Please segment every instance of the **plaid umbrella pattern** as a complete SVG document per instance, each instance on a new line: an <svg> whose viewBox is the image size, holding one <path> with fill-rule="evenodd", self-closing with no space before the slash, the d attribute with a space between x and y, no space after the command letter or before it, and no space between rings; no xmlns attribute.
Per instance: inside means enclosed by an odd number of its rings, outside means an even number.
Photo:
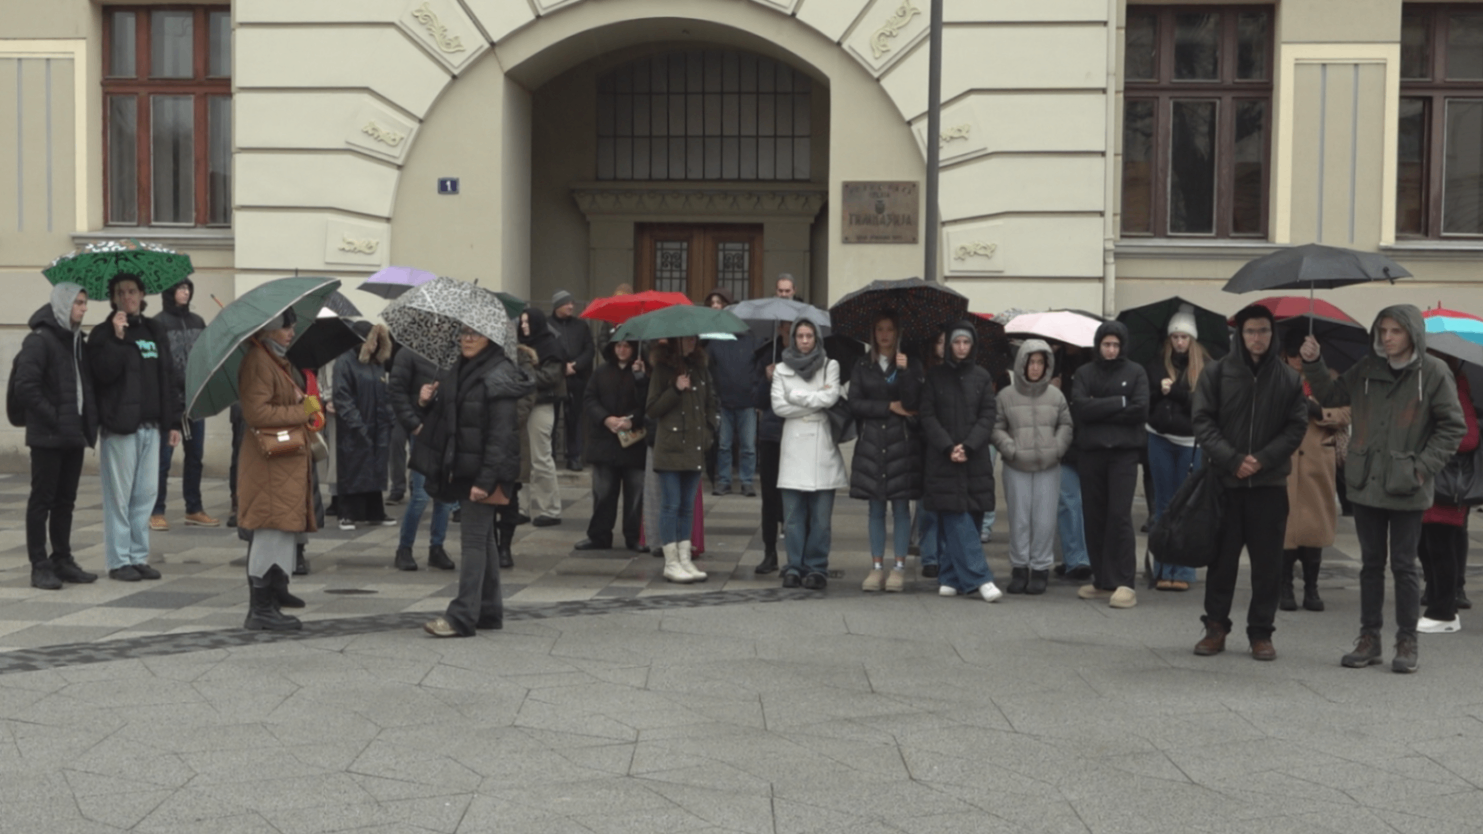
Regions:
<svg viewBox="0 0 1483 834"><path fill-rule="evenodd" d="M893 312L897 317L902 342L919 342L934 337L947 322L969 318L967 297L941 284L913 277L906 279L874 281L863 288L845 295L829 309L833 333L870 343L875 317L883 311Z"/></svg>
<svg viewBox="0 0 1483 834"><path fill-rule="evenodd" d="M391 302L382 312L382 317L395 340L443 368L453 367L459 357L458 335L462 328L467 327L502 345L513 356L512 331L504 303L492 292L453 278L441 277L420 285Z"/></svg>

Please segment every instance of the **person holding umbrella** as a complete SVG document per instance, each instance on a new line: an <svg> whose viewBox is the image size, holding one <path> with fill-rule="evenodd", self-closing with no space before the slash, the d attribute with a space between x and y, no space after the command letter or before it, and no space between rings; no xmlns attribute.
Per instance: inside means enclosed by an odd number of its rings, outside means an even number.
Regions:
<svg viewBox="0 0 1483 834"><path fill-rule="evenodd" d="M444 547L450 517L457 504L453 502L432 500L427 488L425 475L412 471L409 480L409 500L402 519L398 547L394 557L394 566L399 570L417 570L417 562L412 550L427 504L432 503L432 517L430 523L428 561L430 567L448 570L456 568ZM410 445L415 448L423 423L423 416L416 404L422 387L437 380L439 370L433 362L410 348L403 346L393 357L387 388L394 415Z"/></svg>
<svg viewBox="0 0 1483 834"><path fill-rule="evenodd" d="M691 535L700 480L704 468L706 450L713 440L718 422L718 405L705 351L700 348L696 335L669 338L656 345L651 355L652 376L644 410L656 435L653 448L655 473L661 493L658 537L665 562L663 576L667 581L685 584L707 580L708 575L693 565ZM625 338L621 329L614 339Z"/></svg>
<svg viewBox="0 0 1483 834"><path fill-rule="evenodd" d="M836 489L848 487L843 459L834 441L828 411L841 397L839 364L827 357L817 325L802 316L793 323L790 346L782 354L773 375L770 394L774 414L784 420L778 481L784 512L785 543L789 562L782 572L783 587L822 590L826 588L833 504Z"/></svg>
<svg viewBox="0 0 1483 834"><path fill-rule="evenodd" d="M642 516L640 502L644 484L646 445L633 439L633 433L643 428L648 381L645 364L638 355L638 345L626 340L609 342L601 351L605 362L594 373L584 393L583 418L588 421L587 459L592 465L593 510L586 538L575 545L575 550L606 550L612 548L614 523L618 516L620 488L622 495L622 513L621 526L626 550L638 551Z"/></svg>
<svg viewBox="0 0 1483 834"><path fill-rule="evenodd" d="M1157 522L1190 472L1200 465L1200 452L1195 440L1192 419L1192 402L1194 386L1210 357L1200 341L1197 323L1192 311L1182 310L1170 318L1160 356L1146 366L1150 395L1149 416L1147 426L1147 458L1153 482L1153 512L1149 526ZM1195 568L1153 563L1157 590L1186 591L1195 578Z"/></svg>

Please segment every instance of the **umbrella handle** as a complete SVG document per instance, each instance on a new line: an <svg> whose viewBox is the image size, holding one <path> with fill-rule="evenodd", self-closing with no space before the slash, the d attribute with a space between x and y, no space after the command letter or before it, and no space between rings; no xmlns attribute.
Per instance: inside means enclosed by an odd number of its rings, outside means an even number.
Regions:
<svg viewBox="0 0 1483 834"><path fill-rule="evenodd" d="M217 303L220 309L224 309L225 305L213 294L210 294L210 298Z"/></svg>

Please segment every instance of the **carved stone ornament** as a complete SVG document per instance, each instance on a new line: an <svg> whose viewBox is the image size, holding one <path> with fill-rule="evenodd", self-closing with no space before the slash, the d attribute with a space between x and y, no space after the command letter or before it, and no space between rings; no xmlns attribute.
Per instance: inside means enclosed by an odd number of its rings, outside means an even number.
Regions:
<svg viewBox="0 0 1483 834"><path fill-rule="evenodd" d="M373 121L369 121L360 131L375 140L394 148L402 144L406 137L405 135L388 129L382 128Z"/></svg>
<svg viewBox="0 0 1483 834"><path fill-rule="evenodd" d="M428 2L423 2L421 6L414 9L410 13L413 18L426 29L436 47L442 52L451 54L466 51L459 36L449 36L447 27L441 23L436 13L432 11Z"/></svg>
<svg viewBox="0 0 1483 834"><path fill-rule="evenodd" d="M675 190L595 189L574 189L574 198L585 215L661 215L684 216L713 215L788 215L815 216L823 206L827 195L825 191L715 189L699 190Z"/></svg>
<svg viewBox="0 0 1483 834"><path fill-rule="evenodd" d="M913 5L912 0L902 0L901 6L895 12L870 38L870 44L874 58L879 60L893 49L889 40L896 38L912 19L922 13L920 9Z"/></svg>
<svg viewBox="0 0 1483 834"><path fill-rule="evenodd" d="M353 237L348 233L342 233L342 239L338 246L339 251L367 255L375 255L381 242L373 238L359 238Z"/></svg>
<svg viewBox="0 0 1483 834"><path fill-rule="evenodd" d="M945 146L954 141L961 140L969 140L972 129L972 123L964 123L946 129L940 136L940 147Z"/></svg>
<svg viewBox="0 0 1483 834"><path fill-rule="evenodd" d="M957 246L954 255L954 260L963 261L972 258L979 258L992 259L998 248L998 244L984 241L974 241L967 244Z"/></svg>

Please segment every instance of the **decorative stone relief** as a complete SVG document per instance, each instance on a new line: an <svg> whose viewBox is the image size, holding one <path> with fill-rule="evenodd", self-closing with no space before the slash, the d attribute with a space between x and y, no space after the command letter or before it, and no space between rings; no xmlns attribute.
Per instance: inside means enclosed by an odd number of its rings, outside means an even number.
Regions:
<svg viewBox="0 0 1483 834"><path fill-rule="evenodd" d="M350 119L344 126L345 141L348 146L380 158L398 161L404 158L416 127L412 122L376 101L367 97L361 105L353 109Z"/></svg>
<svg viewBox="0 0 1483 834"><path fill-rule="evenodd" d="M957 161L981 154L988 150L988 135L982 127L984 122L980 119L975 99L970 98L953 103L944 108L938 141L941 162ZM912 126L925 157L927 120L922 118Z"/></svg>
<svg viewBox="0 0 1483 834"><path fill-rule="evenodd" d="M453 53L466 51L460 37L449 35L447 27L441 23L436 13L431 10L428 2L424 2L411 12L411 16L426 29L436 47L444 53Z"/></svg>
<svg viewBox="0 0 1483 834"><path fill-rule="evenodd" d="M865 11L846 41L847 46L877 77L908 52L916 43L927 35L930 24L923 0L875 0Z"/></svg>
<svg viewBox="0 0 1483 834"><path fill-rule="evenodd" d="M341 252L348 252L369 255L374 255L380 246L380 240L375 238L359 238L351 237L349 233L342 233L341 241L337 248Z"/></svg>
<svg viewBox="0 0 1483 834"><path fill-rule="evenodd" d="M896 38L912 19L922 13L920 9L913 5L912 0L902 0L901 5L887 21L871 35L870 44L873 58L880 59L892 50L891 39Z"/></svg>
<svg viewBox="0 0 1483 834"><path fill-rule="evenodd" d="M972 127L972 123L965 123L953 126L942 131L939 137L939 147L943 147L954 141L968 139L971 133Z"/></svg>
<svg viewBox="0 0 1483 834"><path fill-rule="evenodd" d="M385 264L387 253L386 239L389 232L389 227L332 219L326 222L324 261L328 264L343 264L374 268Z"/></svg>
<svg viewBox="0 0 1483 834"><path fill-rule="evenodd" d="M405 12L398 20L398 25L418 42L428 47L431 54L450 70L456 72L488 47L482 35L455 0L410 0Z"/></svg>
<svg viewBox="0 0 1483 834"><path fill-rule="evenodd" d="M693 190L576 188L573 192L575 200L585 215L671 215L676 216L711 215L757 215L761 214L815 216L823 206L827 195L825 191L722 189Z"/></svg>
<svg viewBox="0 0 1483 834"><path fill-rule="evenodd" d="M948 255L943 269L948 276L976 276L1003 274L1006 270L1003 241L1003 221L987 221L944 228L945 248Z"/></svg>
<svg viewBox="0 0 1483 834"><path fill-rule="evenodd" d="M959 245L956 250L954 256L955 260L963 261L972 258L992 259L998 248L998 244L979 240L967 244Z"/></svg>

